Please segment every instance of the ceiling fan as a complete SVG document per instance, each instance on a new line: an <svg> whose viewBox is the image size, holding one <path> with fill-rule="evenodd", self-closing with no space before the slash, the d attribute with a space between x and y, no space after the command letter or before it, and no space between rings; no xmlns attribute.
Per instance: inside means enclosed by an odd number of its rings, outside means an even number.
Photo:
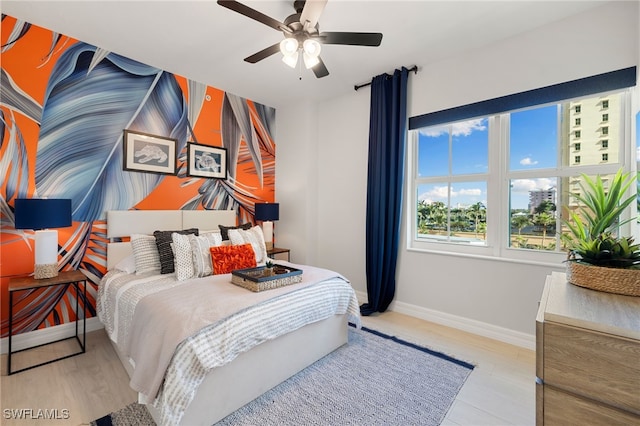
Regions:
<svg viewBox="0 0 640 426"><path fill-rule="evenodd" d="M318 79L330 74L320 56L321 44L368 46L379 46L383 37L382 33L346 32L319 32L318 20L324 9L327 0L296 0L293 5L296 12L281 22L235 0L217 0L218 4L229 9L248 17L283 33L285 37L282 41L266 48L244 59L247 63L255 63L279 52L283 53L283 61L292 68L296 68L301 51L306 68L311 68Z"/></svg>

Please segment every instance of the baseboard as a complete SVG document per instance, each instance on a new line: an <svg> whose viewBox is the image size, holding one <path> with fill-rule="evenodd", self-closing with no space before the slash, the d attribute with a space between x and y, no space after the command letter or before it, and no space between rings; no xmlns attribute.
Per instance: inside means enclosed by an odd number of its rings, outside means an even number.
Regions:
<svg viewBox="0 0 640 426"><path fill-rule="evenodd" d="M393 301L389 307L389 310L467 332L531 350L535 350L535 335L528 334L487 323L451 314L397 301ZM366 293L355 291L359 301L366 301L368 297Z"/></svg>
<svg viewBox="0 0 640 426"><path fill-rule="evenodd" d="M12 352L44 344L75 335L75 322L60 325L37 330L12 336ZM103 325L96 316L86 320L86 331L87 333L101 329ZM8 352L8 337L0 339L0 353L5 354ZM82 326L80 322L80 327Z"/></svg>

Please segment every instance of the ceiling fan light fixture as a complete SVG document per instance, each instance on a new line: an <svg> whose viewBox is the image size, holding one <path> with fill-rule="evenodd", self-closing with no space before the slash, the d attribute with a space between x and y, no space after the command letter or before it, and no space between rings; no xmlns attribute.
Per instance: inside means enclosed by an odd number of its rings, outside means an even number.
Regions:
<svg viewBox="0 0 640 426"><path fill-rule="evenodd" d="M318 57L317 56L313 56L307 53L308 52L303 52L303 58L306 69L310 69L317 65L320 62Z"/></svg>
<svg viewBox="0 0 640 426"><path fill-rule="evenodd" d="M295 68L298 62L299 55L297 50L291 54L287 54L283 55L282 60L287 65L292 68Z"/></svg>
<svg viewBox="0 0 640 426"><path fill-rule="evenodd" d="M284 34L285 39L280 42L263 49L244 59L247 63L255 63L273 55L280 51L283 55L282 61L294 69L299 63L301 50L306 68L312 68L316 77L320 78L330 75L320 56L321 44L361 46L379 46L382 39L382 33L348 32L319 32L319 19L328 0L295 0L293 5L296 13L289 16L282 22L236 0L217 0L219 5L267 26Z"/></svg>
<svg viewBox="0 0 640 426"><path fill-rule="evenodd" d="M297 53L299 46L298 40L294 39L296 38L287 37L280 42L280 50L282 54L286 56L290 56L296 53Z"/></svg>
<svg viewBox="0 0 640 426"><path fill-rule="evenodd" d="M321 49L321 45L318 41L314 39L309 38L304 41L303 45L303 49L305 54L310 56L316 58L319 56Z"/></svg>

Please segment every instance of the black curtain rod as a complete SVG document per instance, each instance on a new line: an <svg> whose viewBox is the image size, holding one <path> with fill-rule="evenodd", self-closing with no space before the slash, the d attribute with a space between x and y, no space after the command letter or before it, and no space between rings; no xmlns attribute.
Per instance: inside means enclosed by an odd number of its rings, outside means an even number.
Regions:
<svg viewBox="0 0 640 426"><path fill-rule="evenodd" d="M371 84L371 82L370 82L354 86L355 91L363 87L370 86ZM417 65L415 65L407 70L410 72L413 71L416 75L418 71L418 69Z"/></svg>

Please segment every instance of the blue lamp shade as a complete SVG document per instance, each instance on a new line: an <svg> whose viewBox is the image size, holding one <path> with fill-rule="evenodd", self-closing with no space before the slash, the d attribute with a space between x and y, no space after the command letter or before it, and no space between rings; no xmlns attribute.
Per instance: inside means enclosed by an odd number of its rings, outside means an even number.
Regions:
<svg viewBox="0 0 640 426"><path fill-rule="evenodd" d="M71 199L40 199L32 198L30 199L16 199L14 204L15 224L15 229L25 229L38 230L50 228L57 228L68 227L72 225Z"/></svg>
<svg viewBox="0 0 640 426"><path fill-rule="evenodd" d="M279 203L255 203L255 219L261 221L277 221L279 218Z"/></svg>

